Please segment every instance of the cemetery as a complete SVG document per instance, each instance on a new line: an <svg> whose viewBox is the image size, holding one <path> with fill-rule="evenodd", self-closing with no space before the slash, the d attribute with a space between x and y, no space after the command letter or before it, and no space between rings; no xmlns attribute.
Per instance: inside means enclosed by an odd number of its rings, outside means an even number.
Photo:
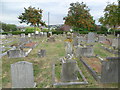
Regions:
<svg viewBox="0 0 120 90"><path fill-rule="evenodd" d="M80 44L74 45L74 38L71 34L70 40L68 37L68 34L65 35L61 37L61 35L53 35L55 39L55 42L48 42L48 38L51 38L49 37L44 36L41 38L37 39L33 37L30 37L30 38L32 42L26 41L25 44L18 42L20 42L19 36L16 37L15 42L10 43L15 46L15 43L16 45L16 46L14 50L9 50L6 52L10 54L2 56L2 66L3 64L2 71L2 82L3 88L31 88L38 87L36 88L53 87L85 87L117 87L117 84L111 84L114 83L112 82L117 83L117 72L118 74L117 69L118 69L117 62L114 66L113 62L118 60L118 54L114 54L109 52L101 47L104 46L113 48L111 45L107 44L100 43L99 41L93 42L88 44L88 40L80 42ZM105 71L107 67L106 66L106 65L113 65L108 67L112 68L114 67L114 72ZM31 48L31 50L27 56L26 58L25 53L26 52L30 50ZM115 74L116 78L111 80L113 74ZM107 73L111 74L111 77L106 77ZM24 82L24 78L29 81ZM21 74L23 76L18 77L19 75L17 74ZM23 66L25 62L28 66L27 65ZM7 47L10 44L6 44ZM23 78L21 80L21 77L25 77ZM27 82L31 82L27 84L26 85ZM19 43L19 44L18 45L16 43ZM4 39L3 42L5 41ZM26 70L28 71L23 71ZM107 86L106 85L107 82Z"/></svg>
<svg viewBox="0 0 120 90"><path fill-rule="evenodd" d="M26 89L53 88L114 88L118 88L120 83L119 77L120 72L119 67L120 69L120 44L119 46L120 38L120 24L117 19L118 13L119 11L118 6L120 2L119 0L115 3L107 3L107 5L104 10L104 16L101 11L97 16L92 15L94 11L89 11L93 8L97 8L97 4L94 5L94 3L99 1L93 1L91 8L86 5L91 2L84 0L88 3L80 2L72 3L72 0L68 0L71 1L68 9L68 13L66 16L60 16L66 14L62 10L66 10L65 7L68 7L67 3L63 4L61 0L58 5L58 7L54 8L55 12L50 13L49 11L45 11L39 8L45 8L43 4L47 4L43 2L37 3L33 3L33 2L25 4L26 3L21 2L21 6L16 2L19 6L18 10L16 5L15 8L18 16L14 17L12 21L10 17L8 21L11 23L6 22L8 18L6 14L6 21L0 21L0 23L2 26L0 34L0 60L1 58L0 65L0 88L6 89L7 88L18 89L28 88ZM61 11L61 14L59 17L63 17L61 21L59 22L58 14L60 14ZM64 9L56 9L62 4ZM47 10L53 10L50 8L48 8L48 5L45 5ZM30 5L28 4L32 4L28 7L22 7L25 5ZM32 6L33 4L39 6L37 8ZM23 8L24 12L17 11ZM44 12L48 12L48 16L44 13ZM11 24L14 20L15 24ZM53 5L48 4L51 6L55 6ZM46 21L42 20L42 16L44 20ZM64 21L60 24L62 20ZM3 3L6 5L6 2ZM50 23L54 22L55 24ZM118 1L118 5L116 4ZM5 10L7 11L7 7Z"/></svg>

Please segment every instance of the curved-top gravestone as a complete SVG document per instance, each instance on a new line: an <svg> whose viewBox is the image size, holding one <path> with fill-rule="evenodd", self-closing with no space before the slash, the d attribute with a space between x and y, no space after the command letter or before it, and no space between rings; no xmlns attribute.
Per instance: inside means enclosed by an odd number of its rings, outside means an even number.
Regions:
<svg viewBox="0 0 120 90"><path fill-rule="evenodd" d="M95 34L93 32L89 32L88 35L87 39L87 43L94 43L95 41Z"/></svg>
<svg viewBox="0 0 120 90"><path fill-rule="evenodd" d="M66 82L67 81L74 81L78 80L77 73L76 61L72 60L67 60L66 62L62 62L62 69L61 76L61 80Z"/></svg>
<svg viewBox="0 0 120 90"><path fill-rule="evenodd" d="M11 69L12 83L12 87L15 88L33 88L35 86L33 72L33 67L32 63L31 63L24 61L20 61L14 64L11 64Z"/></svg>

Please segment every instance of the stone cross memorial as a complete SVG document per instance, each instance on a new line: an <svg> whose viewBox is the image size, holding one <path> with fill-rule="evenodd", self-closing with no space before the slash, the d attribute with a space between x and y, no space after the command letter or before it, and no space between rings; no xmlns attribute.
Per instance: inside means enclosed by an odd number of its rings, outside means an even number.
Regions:
<svg viewBox="0 0 120 90"><path fill-rule="evenodd" d="M12 83L12 88L31 88L35 87L36 84L34 82L33 70L33 66L32 63L30 63L26 61L20 61L14 64L11 64L11 69Z"/></svg>

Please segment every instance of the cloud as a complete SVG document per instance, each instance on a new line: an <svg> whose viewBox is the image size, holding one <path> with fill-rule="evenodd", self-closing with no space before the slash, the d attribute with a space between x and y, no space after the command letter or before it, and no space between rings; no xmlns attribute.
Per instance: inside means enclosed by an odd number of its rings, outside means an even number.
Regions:
<svg viewBox="0 0 120 90"><path fill-rule="evenodd" d="M48 12L50 12L50 24L59 24L64 23L63 18L64 17L67 15L69 6L70 6L70 3L74 3L78 1L79 2L83 2L81 1L85 2L90 9L91 11L90 10L91 15L95 18L93 19L98 20L99 17L103 16L104 13L103 12L104 9L107 4L107 2L111 2L109 3L116 2L117 4L117 0L1 0L0 6L1 8L0 16L0 20L6 23L13 23L17 25L27 25L25 24L19 24L17 17L23 12L24 12L24 7L26 7L26 8L30 6L30 5L37 8L38 7L42 9L43 9L43 21L48 22ZM98 23L97 21L95 22Z"/></svg>

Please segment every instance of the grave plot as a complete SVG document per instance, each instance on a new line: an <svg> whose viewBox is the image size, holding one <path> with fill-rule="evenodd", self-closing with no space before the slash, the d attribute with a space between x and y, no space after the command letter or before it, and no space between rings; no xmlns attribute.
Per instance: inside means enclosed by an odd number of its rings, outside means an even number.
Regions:
<svg viewBox="0 0 120 90"><path fill-rule="evenodd" d="M82 62L90 72L92 76L93 76L95 80L100 81L101 71L101 65L102 65L100 60L97 58L91 58L83 57L80 59Z"/></svg>
<svg viewBox="0 0 120 90"><path fill-rule="evenodd" d="M30 42L32 43L28 43L23 46L25 48L33 48L38 44L35 42Z"/></svg>
<svg viewBox="0 0 120 90"><path fill-rule="evenodd" d="M75 60L70 60L66 61L62 60L62 63L58 62L57 63L53 63L52 68L52 83L54 86L67 85L78 85L76 84L80 85L79 84L85 85L88 84L88 83L82 72L79 68Z"/></svg>

